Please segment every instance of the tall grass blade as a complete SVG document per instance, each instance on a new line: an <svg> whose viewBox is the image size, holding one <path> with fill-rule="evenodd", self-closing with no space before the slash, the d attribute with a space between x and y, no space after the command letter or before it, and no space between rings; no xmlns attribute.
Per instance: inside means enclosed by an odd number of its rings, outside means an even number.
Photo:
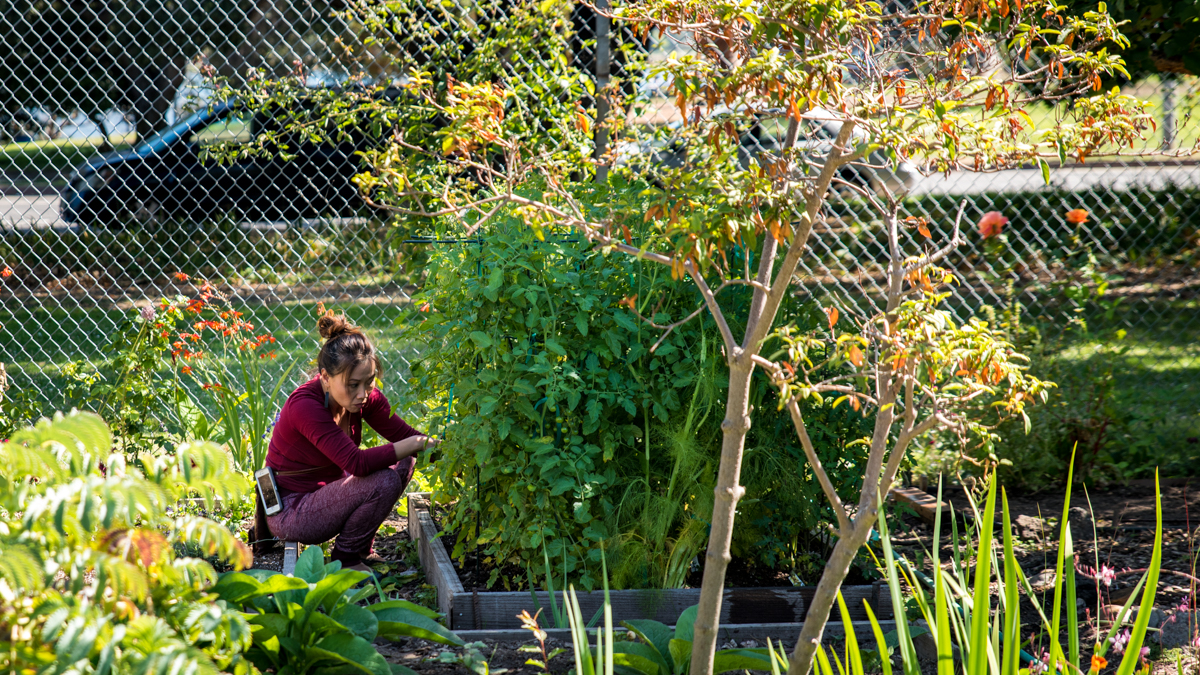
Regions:
<svg viewBox="0 0 1200 675"><path fill-rule="evenodd" d="M817 662L819 675L834 675L833 670L823 646L818 644L816 652Z"/></svg>
<svg viewBox="0 0 1200 675"><path fill-rule="evenodd" d="M996 477L993 472L989 486L984 516L978 523L979 544L976 557L974 597L970 625L970 640L971 650L968 657L967 675L987 675L988 647L988 627L989 619L993 526L995 511Z"/></svg>
<svg viewBox="0 0 1200 675"><path fill-rule="evenodd" d="M888 656L888 650L885 637L881 627L869 603L864 598L864 607L870 623L881 659L883 675L893 675L892 665Z"/></svg>
<svg viewBox="0 0 1200 675"><path fill-rule="evenodd" d="M933 546L932 555L935 568L940 566L940 539L942 516L943 480L942 474L939 474L933 537Z"/></svg>
<svg viewBox="0 0 1200 675"><path fill-rule="evenodd" d="M1076 595L1075 553L1073 549L1073 540L1068 523L1062 527L1063 533L1062 540L1064 544L1066 565L1063 582L1066 597L1065 605L1072 614L1076 611ZM1079 622L1073 616L1067 621L1068 639L1068 655L1069 663L1080 666L1080 647Z"/></svg>
<svg viewBox="0 0 1200 675"><path fill-rule="evenodd" d="M1001 659L1001 675L1018 675L1020 668L1020 651L1021 637L1019 571L1014 549L1010 516L1006 493L1002 491L1004 563L1004 630L1002 642L1003 653Z"/></svg>
<svg viewBox="0 0 1200 675"><path fill-rule="evenodd" d="M605 638L603 659L603 675L613 675L613 622L606 563L606 558L603 547L601 547L602 573L604 596L604 634Z"/></svg>
<svg viewBox="0 0 1200 675"><path fill-rule="evenodd" d="M1069 545L1069 525L1068 521L1075 454L1075 448L1073 448L1068 473L1062 516L1060 520L1060 534L1054 581L1054 603L1050 633L1052 640L1052 646L1048 673L1056 673L1059 659L1064 659L1058 639L1060 632L1064 586L1063 581L1063 575L1067 549ZM1072 559L1071 575L1074 576L1074 567ZM1074 623L1076 618L1072 615L1070 623ZM1070 608L1073 613L1076 609L1072 604Z"/></svg>
<svg viewBox="0 0 1200 675"><path fill-rule="evenodd" d="M555 628L562 628L566 622L562 613L559 609L555 594L555 590L553 582L553 575L544 536L542 542L545 569L546 573L546 586L548 591L550 607ZM564 570L564 585L566 584L565 569ZM566 600L564 596L564 605L566 604Z"/></svg>
<svg viewBox="0 0 1200 675"><path fill-rule="evenodd" d="M767 646L772 675L781 675L779 659L775 651L770 637L767 637Z"/></svg>
<svg viewBox="0 0 1200 675"><path fill-rule="evenodd" d="M891 547L886 518L886 511L883 507L884 502L882 498L878 501L881 505L877 522L880 532L880 537L884 552L886 570L893 609L897 614L896 629L899 639L899 646L902 657L903 669L907 675L920 675L920 670L908 625L903 615L904 599L901 593L901 587L897 573L898 567Z"/></svg>
<svg viewBox="0 0 1200 675"><path fill-rule="evenodd" d="M1125 654L1117 671L1117 675L1132 675L1138 661L1146 633L1156 593L1162 558L1162 521L1161 494L1158 475L1156 470L1156 529L1151 563L1148 569L1141 603Z"/></svg>
<svg viewBox="0 0 1200 675"><path fill-rule="evenodd" d="M947 603L947 593L943 579L944 571L939 567L935 567L933 571L935 584L934 597L936 620L933 633L937 640L937 675L954 675L953 651L951 638L950 621Z"/></svg>
<svg viewBox="0 0 1200 675"><path fill-rule="evenodd" d="M861 654L850 615L843 596L839 590L837 600L845 633L845 643L846 665L851 675L865 675Z"/></svg>

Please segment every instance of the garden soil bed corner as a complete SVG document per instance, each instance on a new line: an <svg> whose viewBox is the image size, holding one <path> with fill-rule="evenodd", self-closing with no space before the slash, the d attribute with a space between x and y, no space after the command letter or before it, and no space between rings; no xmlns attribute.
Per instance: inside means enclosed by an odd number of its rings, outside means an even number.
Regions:
<svg viewBox="0 0 1200 675"><path fill-rule="evenodd" d="M430 512L427 493L409 494L409 535L418 545L420 559L429 583L437 586L439 610L446 615L448 627L466 637L484 637L483 632L495 631L495 639L516 639L524 632L517 617L522 610L535 611L534 598L529 591L512 592L466 591L438 535L437 526ZM784 636L793 641L815 593L815 587L771 587L767 588L727 588L724 595L720 620L724 637L750 639ZM672 626L685 609L699 602L700 588L684 589L639 589L610 591L614 624L630 620L651 619ZM890 624L893 614L890 597L886 585L879 583L868 586L845 586L842 590L853 620L861 623L864 634L871 634L863 602L868 603L880 621ZM585 617L592 616L603 606L604 593L595 591L577 594L581 611ZM544 592L536 592L537 606L550 607L550 596Z"/></svg>

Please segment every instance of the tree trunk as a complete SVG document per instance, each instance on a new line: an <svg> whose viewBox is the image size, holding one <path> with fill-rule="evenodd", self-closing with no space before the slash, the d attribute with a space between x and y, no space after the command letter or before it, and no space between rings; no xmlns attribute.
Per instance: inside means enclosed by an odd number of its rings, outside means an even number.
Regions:
<svg viewBox="0 0 1200 675"><path fill-rule="evenodd" d="M716 636L723 596L724 576L731 557L730 549L736 506L744 491L739 482L745 437L750 427L749 404L750 383L754 365L748 353L742 353L730 358L730 381L725 418L722 423L723 443L716 487L711 527L692 647L691 675L708 675L712 673Z"/></svg>
<svg viewBox="0 0 1200 675"><path fill-rule="evenodd" d="M821 642L824 628L828 620L841 585L858 550L865 544L874 524L878 510L877 497L869 499L868 508L859 513L855 519L853 531L850 536L839 538L828 561L809 607L799 639L789 660L788 675L806 675L811 668L817 647Z"/></svg>

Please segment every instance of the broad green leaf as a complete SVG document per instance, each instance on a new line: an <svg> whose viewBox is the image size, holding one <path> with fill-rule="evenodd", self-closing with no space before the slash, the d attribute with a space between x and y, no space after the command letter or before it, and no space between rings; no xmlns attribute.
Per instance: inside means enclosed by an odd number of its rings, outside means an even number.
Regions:
<svg viewBox="0 0 1200 675"><path fill-rule="evenodd" d="M771 667L770 657L766 650L740 649L727 649L717 651L714 656L713 673L719 673L744 670L759 671L769 671Z"/></svg>
<svg viewBox="0 0 1200 675"><path fill-rule="evenodd" d="M239 605L250 598L260 594L259 590L263 585L249 575L238 572L229 572L221 575L218 582L209 590L223 600Z"/></svg>
<svg viewBox="0 0 1200 675"><path fill-rule="evenodd" d="M256 643L260 643L273 637L281 635L287 635L289 627L289 623L285 616L274 613L252 615L247 622L253 627L257 626L261 628L254 630L254 639Z"/></svg>
<svg viewBox="0 0 1200 675"><path fill-rule="evenodd" d="M410 636L450 645L460 646L465 643L455 634L428 617L403 607L392 607L374 612L375 616L378 621L378 634L383 637Z"/></svg>
<svg viewBox="0 0 1200 675"><path fill-rule="evenodd" d="M367 608L373 612L378 612L385 609L400 608L406 609L435 620L441 619L442 614L429 608L404 600L394 600L374 604Z"/></svg>
<svg viewBox="0 0 1200 675"><path fill-rule="evenodd" d="M330 612L344 593L360 581L370 576L365 572L354 570L340 570L321 579L308 593L303 604L305 611L313 611L322 606L326 612Z"/></svg>
<svg viewBox="0 0 1200 675"><path fill-rule="evenodd" d="M674 664L670 656L669 643L672 638L672 630L664 624L653 620L630 620L621 624L647 643L658 655L663 667L664 673L674 673Z"/></svg>
<svg viewBox="0 0 1200 675"><path fill-rule="evenodd" d="M378 620L376 614L361 606L350 604L344 604L330 614L330 618L343 625L353 633L366 640L370 641L375 639L378 629Z"/></svg>
<svg viewBox="0 0 1200 675"><path fill-rule="evenodd" d="M387 662L368 641L358 636L347 633L340 633L324 638L306 651L310 658L326 659L343 663L352 666L369 675L391 675L392 671Z"/></svg>
<svg viewBox="0 0 1200 675"><path fill-rule="evenodd" d="M656 648L643 642L618 641L613 644L614 664L629 666L649 675L669 675L668 665Z"/></svg>
<svg viewBox="0 0 1200 675"><path fill-rule="evenodd" d="M692 645L692 641L688 640L672 639L669 643L669 649L674 665L674 671L676 675L680 675L687 670L690 660Z"/></svg>
<svg viewBox="0 0 1200 675"><path fill-rule="evenodd" d="M675 639L689 642L693 641L694 627L698 612L698 606L694 605L684 609L676 623L674 637Z"/></svg>
<svg viewBox="0 0 1200 675"><path fill-rule="evenodd" d="M325 577L325 568L323 552L319 546L307 546L297 561L294 576L309 583L317 583Z"/></svg>

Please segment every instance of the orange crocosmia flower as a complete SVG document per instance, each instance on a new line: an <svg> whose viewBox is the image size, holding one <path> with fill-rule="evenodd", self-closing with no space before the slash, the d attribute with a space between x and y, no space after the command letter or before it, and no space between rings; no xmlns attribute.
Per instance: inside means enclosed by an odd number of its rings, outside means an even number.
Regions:
<svg viewBox="0 0 1200 675"><path fill-rule="evenodd" d="M1098 672L1107 666L1107 660L1102 656L1093 654L1092 659L1091 668L1093 672Z"/></svg>
<svg viewBox="0 0 1200 675"><path fill-rule="evenodd" d="M188 302L187 309L195 313L200 313L204 306L204 301L199 299L193 299Z"/></svg>
<svg viewBox="0 0 1200 675"><path fill-rule="evenodd" d="M177 272L174 276L177 281L181 282L185 282L189 280L189 276L185 273L181 272Z"/></svg>
<svg viewBox="0 0 1200 675"><path fill-rule="evenodd" d="M1000 234L1004 225L1008 223L1009 219L997 211L991 211L984 214L978 224L978 229L982 237L986 239L994 237Z"/></svg>
<svg viewBox="0 0 1200 675"><path fill-rule="evenodd" d="M184 365L180 370L181 374L191 374L193 369L189 366Z"/></svg>
<svg viewBox="0 0 1200 675"><path fill-rule="evenodd" d="M1087 221L1089 214L1085 209L1072 209L1066 213L1066 217L1067 221L1073 224L1081 224Z"/></svg>
<svg viewBox="0 0 1200 675"><path fill-rule="evenodd" d="M6 266L0 271L0 277L6 278L13 275L13 271L10 267Z"/></svg>

